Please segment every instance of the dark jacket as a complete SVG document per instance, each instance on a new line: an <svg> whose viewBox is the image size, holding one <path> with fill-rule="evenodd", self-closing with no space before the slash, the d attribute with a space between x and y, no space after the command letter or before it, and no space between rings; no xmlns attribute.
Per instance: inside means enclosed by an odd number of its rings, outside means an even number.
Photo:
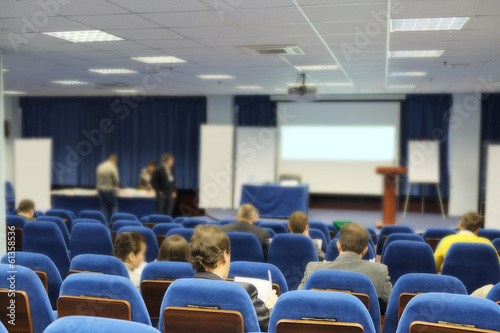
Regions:
<svg viewBox="0 0 500 333"><path fill-rule="evenodd" d="M270 310L266 307L264 302L257 297L258 293L257 289L251 284L247 283L235 282L242 286L249 295L251 299L258 318L260 328L262 332L267 332L270 316ZM220 276L214 273L210 272L196 272L193 278L199 278L213 280L223 280Z"/></svg>
<svg viewBox="0 0 500 333"><path fill-rule="evenodd" d="M166 168L164 165L160 165L160 166L156 168L151 177L150 183L157 195L161 194L168 195L173 193L176 191L176 187L175 178L171 169L170 171L172 177L168 177Z"/></svg>
<svg viewBox="0 0 500 333"><path fill-rule="evenodd" d="M267 229L259 227L253 224L243 221L239 221L237 222L231 223L221 226L221 229L226 232L245 232L254 234L258 238L263 250L264 255L267 259L268 248L270 243L269 233Z"/></svg>

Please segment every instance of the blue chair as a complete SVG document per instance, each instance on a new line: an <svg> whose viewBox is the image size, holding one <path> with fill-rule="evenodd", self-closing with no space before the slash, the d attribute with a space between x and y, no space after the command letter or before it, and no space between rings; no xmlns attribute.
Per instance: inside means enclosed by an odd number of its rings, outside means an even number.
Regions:
<svg viewBox="0 0 500 333"><path fill-rule="evenodd" d="M108 227L103 225L99 221L98 224L82 222L76 224L71 235L71 248L70 253L71 259L82 254L94 254L111 255L113 251L113 245Z"/></svg>
<svg viewBox="0 0 500 333"><path fill-rule="evenodd" d="M38 218L42 216L45 216L45 213L39 210L35 210L34 213L34 217Z"/></svg>
<svg viewBox="0 0 500 333"><path fill-rule="evenodd" d="M229 219L224 219L220 220L218 224L220 225L218 226L221 226L232 223L237 222L237 219L233 218Z"/></svg>
<svg viewBox="0 0 500 333"><path fill-rule="evenodd" d="M230 240L231 250L231 261L242 261L261 262L265 262L262 247L258 239L254 234L242 232L226 232Z"/></svg>
<svg viewBox="0 0 500 333"><path fill-rule="evenodd" d="M132 226L143 227L143 226L140 221L134 220L117 220L117 221L113 223L111 230L112 232L116 232L121 228L125 226Z"/></svg>
<svg viewBox="0 0 500 333"><path fill-rule="evenodd" d="M494 239L492 242L492 243L497 251L498 252L500 252L500 238L496 238L498 239Z"/></svg>
<svg viewBox="0 0 500 333"><path fill-rule="evenodd" d="M388 236L393 233L409 233L413 235L414 231L411 227L399 225L387 225L383 227L382 228L378 236L376 251L377 251L376 255L381 255L382 253L383 246Z"/></svg>
<svg viewBox="0 0 500 333"><path fill-rule="evenodd" d="M477 236L486 238L492 241L495 239L500 238L500 230L492 229L484 229L480 228L477 234Z"/></svg>
<svg viewBox="0 0 500 333"><path fill-rule="evenodd" d="M108 227L108 224L105 217L101 211L93 210L82 210L79 214L78 218L83 219L92 219L100 221L104 226Z"/></svg>
<svg viewBox="0 0 500 333"><path fill-rule="evenodd" d="M424 242L423 238L420 235L407 233L394 233L389 235L384 243L381 255L381 258L383 258L385 252L388 246L389 245L393 242L397 240L415 241L420 242Z"/></svg>
<svg viewBox="0 0 500 333"><path fill-rule="evenodd" d="M276 236L276 234L274 230L269 228L263 228L269 231L268 232L269 238L272 238Z"/></svg>
<svg viewBox="0 0 500 333"><path fill-rule="evenodd" d="M182 222L188 217L180 216L175 218L174 219L174 223L181 224L182 224Z"/></svg>
<svg viewBox="0 0 500 333"><path fill-rule="evenodd" d="M330 243L327 248L325 254L325 260L328 261L333 261L339 256L339 252L337 246L337 241L335 240L331 242ZM365 260L373 260L376 258L375 251L372 245L369 242L368 246L368 250L362 259Z"/></svg>
<svg viewBox="0 0 500 333"><path fill-rule="evenodd" d="M143 227L131 226L126 226L119 229L117 233L117 237L124 232L139 232L145 237L147 246L146 253L146 262L152 262L157 259L158 255L159 249L158 243L155 235L151 229Z"/></svg>
<svg viewBox="0 0 500 333"><path fill-rule="evenodd" d="M41 216L37 218L37 221L47 221L54 222L58 227L61 231L63 237L65 241L66 246L69 250L70 246L70 240L71 238L68 227L60 217L54 216Z"/></svg>
<svg viewBox="0 0 500 333"><path fill-rule="evenodd" d="M8 215L10 216L6 216L6 225L9 226L13 226L20 229L23 229L27 222L25 218L21 216L13 215Z"/></svg>
<svg viewBox="0 0 500 333"><path fill-rule="evenodd" d="M186 228L176 228L168 231L166 237L176 234L180 235L185 238L188 243L194 233L194 229Z"/></svg>
<svg viewBox="0 0 500 333"><path fill-rule="evenodd" d="M114 275L94 274L87 274L81 273L79 274L72 274L65 279L61 286L60 297L58 301L60 305L61 300L64 296L81 297L91 297L116 300L123 300L129 303L131 310L131 320L135 322L151 325L151 322L143 300L137 289L129 278Z"/></svg>
<svg viewBox="0 0 500 333"><path fill-rule="evenodd" d="M201 225L205 225L209 223L207 221L203 219L193 218L187 218L183 220L182 225L185 228L189 228L194 229L196 226Z"/></svg>
<svg viewBox="0 0 500 333"><path fill-rule="evenodd" d="M4 325L0 322L0 333L8 333L8 332Z"/></svg>
<svg viewBox="0 0 500 333"><path fill-rule="evenodd" d="M394 285L400 277L408 273L423 273L436 274L437 272L433 252L430 246L424 242L420 242L401 240L394 241L388 246L382 259L383 264L387 265L391 281Z"/></svg>
<svg viewBox="0 0 500 333"><path fill-rule="evenodd" d="M9 214L13 214L14 210L16 210L15 207L15 199L6 199L5 202L6 208L9 213ZM17 212L16 213L17 215Z"/></svg>
<svg viewBox="0 0 500 333"><path fill-rule="evenodd" d="M62 209L50 209L45 212L45 216L56 216L61 218L68 228L68 230L71 234L71 228L73 224L73 221L77 218L73 218L73 215L71 211Z"/></svg>
<svg viewBox="0 0 500 333"><path fill-rule="evenodd" d="M146 226L147 220L149 216L144 216L139 219L139 220L142 225Z"/></svg>
<svg viewBox="0 0 500 333"><path fill-rule="evenodd" d="M377 234L375 230L376 229L374 229L370 227L366 227L366 229L369 233L371 237L372 243L372 244L375 248L375 245L373 244L377 244L378 238Z"/></svg>
<svg viewBox="0 0 500 333"><path fill-rule="evenodd" d="M130 220L139 221L137 217L135 215L128 213L116 213L112 215L111 219L111 223L113 223L117 221L118 220Z"/></svg>
<svg viewBox="0 0 500 333"><path fill-rule="evenodd" d="M166 236L169 231L173 229L183 228L183 227L177 224L173 223L162 223L155 225L152 230L155 235L158 236Z"/></svg>
<svg viewBox="0 0 500 333"><path fill-rule="evenodd" d="M354 296L346 293L332 293L319 291L304 290L289 292L279 298L274 307L271 315L268 332L273 333L277 332L277 326L282 325L281 320L292 320L294 324L299 325L304 318L326 319L324 322L315 320L316 324L331 324L331 321L326 320L334 320L336 325L341 325L341 323L351 324L353 323L362 325L364 333L375 333L376 331L369 313L361 301ZM307 332L307 327L302 327L302 332Z"/></svg>
<svg viewBox="0 0 500 333"><path fill-rule="evenodd" d="M130 333L158 333L158 330L148 325L116 319L82 316L71 316L67 317L64 317L57 320L55 322L48 326L44 333L65 333L69 332L76 333L86 333L90 332L97 333L107 333L111 332Z"/></svg>
<svg viewBox="0 0 500 333"><path fill-rule="evenodd" d="M415 297L411 300L405 309L398 325L397 333L408 333L411 325L416 321L428 323L424 325L434 326L439 325L435 323L444 322L462 325L470 325L475 329L479 329L497 331L500 326L500 307L496 304L488 300L477 297L472 297L465 295L461 295L442 293L426 293ZM454 332L458 331L456 326L448 326L448 332ZM422 331L437 332L435 329L426 329L424 327Z"/></svg>
<svg viewBox="0 0 500 333"><path fill-rule="evenodd" d="M8 216L12 215L10 211L6 205L6 213L5 211L6 215L7 216Z"/></svg>
<svg viewBox="0 0 500 333"><path fill-rule="evenodd" d="M79 223L87 223L102 224L99 220L87 218L78 218L73 221L72 227L73 229L75 225Z"/></svg>
<svg viewBox="0 0 500 333"><path fill-rule="evenodd" d="M23 217L19 216L11 215L7 215L6 218L6 225L7 229L6 232L10 232L10 233L14 232L14 249L17 251L22 251L23 249L22 243L23 235L23 229L27 222L26 221ZM9 235L5 234L7 235L5 236L11 236Z"/></svg>
<svg viewBox="0 0 500 333"><path fill-rule="evenodd" d="M16 266L15 281L15 286L16 292L25 292L27 295L29 308L31 315L31 320L33 331L33 333L42 333L49 324L56 320L56 315L52 309L48 295L39 277L31 269L21 266ZM10 265L0 264L0 289L7 289L1 292L2 302L9 302L9 298L8 294L11 286L11 282L9 279L13 274ZM16 296L16 307L20 306L20 300L17 298L22 296L18 294ZM11 331L10 327L7 323L5 326ZM21 311L18 307L17 311ZM2 321L5 324L4 318Z"/></svg>
<svg viewBox="0 0 500 333"><path fill-rule="evenodd" d="M83 272L89 272L100 273L110 275L123 276L121 277L129 278L129 274L123 262L114 256L94 254L82 254L82 255L75 256L71 262L70 269L70 273Z"/></svg>
<svg viewBox="0 0 500 333"><path fill-rule="evenodd" d="M9 181L5 181L5 198L8 199L14 199L15 197L15 191L13 187L11 182Z"/></svg>
<svg viewBox="0 0 500 333"><path fill-rule="evenodd" d="M279 269L275 266L271 264L266 263L262 263L242 261L236 261L231 263L228 278L242 277L255 278L269 280L268 271L271 272L272 283L279 286L279 295L283 294L288 292L288 287L285 278Z"/></svg>
<svg viewBox="0 0 500 333"><path fill-rule="evenodd" d="M330 239L332 240L338 233L338 231L336 227L332 224L328 224L326 225L330 234Z"/></svg>
<svg viewBox="0 0 500 333"><path fill-rule="evenodd" d="M168 215L153 214L153 215L148 216L147 221L147 223L157 224L162 223L174 223L174 221L172 217Z"/></svg>
<svg viewBox="0 0 500 333"><path fill-rule="evenodd" d="M500 283L497 283L488 293L486 297L486 299L488 299L499 304L500 304Z"/></svg>
<svg viewBox="0 0 500 333"><path fill-rule="evenodd" d="M23 231L23 251L44 254L52 260L58 269L59 272L62 279L65 278L69 269L70 260L67 248L61 232L59 228L55 223L47 221L37 221L34 223L27 223Z"/></svg>
<svg viewBox="0 0 500 333"><path fill-rule="evenodd" d="M430 245L434 252L437 247L437 246L441 239L449 235L457 234L456 233L456 231L450 228L427 228L422 237L426 243Z"/></svg>
<svg viewBox="0 0 500 333"><path fill-rule="evenodd" d="M326 224L322 222L318 221L309 221L308 224L310 228L312 228L317 229L322 231L324 235L328 245L329 242L330 244L331 239L329 230Z"/></svg>
<svg viewBox="0 0 500 333"><path fill-rule="evenodd" d="M277 234L275 235L282 234L287 234L288 232L287 228L284 223L278 222L262 222L257 226L264 228L268 228L274 230L274 232Z"/></svg>
<svg viewBox="0 0 500 333"><path fill-rule="evenodd" d="M300 283L304 273L306 265L311 261L318 261L318 259L315 247L311 239L307 236L292 234L277 234L273 239L269 248L267 261L280 269L285 277L289 290L296 290Z"/></svg>
<svg viewBox="0 0 500 333"><path fill-rule="evenodd" d="M411 273L402 276L394 286L390 296L385 316L384 327L383 333L395 333L397 329L399 318L400 300L401 294L410 294L409 297L415 296L418 294L433 292L467 295L467 290L461 281L454 277L434 274Z"/></svg>
<svg viewBox="0 0 500 333"><path fill-rule="evenodd" d="M321 249L324 253L325 252L328 244L323 232L321 230L313 228L310 228L309 231L309 235L311 239L316 240L320 240L321 242Z"/></svg>
<svg viewBox="0 0 500 333"><path fill-rule="evenodd" d="M57 300L62 280L58 270L54 263L50 259L50 258L42 254L23 252L15 252L15 261L16 265L24 266L36 272L38 274L45 275L46 279L44 277L50 301L53 309L56 310L57 306ZM9 264L9 258L7 253L1 259L1 264Z"/></svg>
<svg viewBox="0 0 500 333"><path fill-rule="evenodd" d="M159 326L160 332L164 332L164 310L170 307L180 307L189 310L188 306L209 306L217 308L224 311L235 311L240 313L243 319L245 332L260 332L259 324L256 313L251 300L244 288L237 284L232 282L210 280L198 279L180 279L173 282L168 289L163 299L160 309L160 317ZM189 331L195 331L190 329Z"/></svg>
<svg viewBox="0 0 500 333"><path fill-rule="evenodd" d="M486 244L466 243L455 243L450 248L446 254L441 273L445 275L455 276L463 282L469 294L479 288L488 284L497 284L500 280L500 267L498 255L495 249L491 246Z"/></svg>
<svg viewBox="0 0 500 333"><path fill-rule="evenodd" d="M313 273L307 280L304 290L308 290L317 289L326 291L331 290L342 291L346 290L350 293L363 294L368 296L368 309L374 325L376 333L380 333L381 329L381 315L377 293L373 284L367 276L363 274L355 272L328 270L322 270Z"/></svg>

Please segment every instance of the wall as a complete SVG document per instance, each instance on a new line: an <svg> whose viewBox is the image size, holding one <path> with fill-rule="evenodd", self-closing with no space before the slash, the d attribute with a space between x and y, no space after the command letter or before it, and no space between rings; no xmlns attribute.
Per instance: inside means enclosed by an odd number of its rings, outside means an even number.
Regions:
<svg viewBox="0 0 500 333"><path fill-rule="evenodd" d="M4 172L5 180L10 181L15 187L14 180L14 140L21 137L21 124L20 120L19 99L18 97L8 96L4 96L4 119L8 121L9 127L9 136L5 138L4 145Z"/></svg>

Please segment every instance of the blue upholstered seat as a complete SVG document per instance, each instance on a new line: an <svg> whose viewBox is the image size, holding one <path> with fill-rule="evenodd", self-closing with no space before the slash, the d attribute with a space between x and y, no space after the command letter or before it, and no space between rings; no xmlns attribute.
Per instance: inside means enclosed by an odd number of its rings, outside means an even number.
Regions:
<svg viewBox="0 0 500 333"><path fill-rule="evenodd" d="M153 223L157 224L162 223L174 223L174 221L172 217L168 215L153 214L153 215L148 216L147 221L147 223Z"/></svg>
<svg viewBox="0 0 500 333"><path fill-rule="evenodd" d="M42 216L37 218L37 221L48 221L53 222L58 226L61 231L62 234L65 241L65 243L68 249L70 248L70 239L71 239L68 226L62 219L62 218L55 216Z"/></svg>
<svg viewBox="0 0 500 333"><path fill-rule="evenodd" d="M468 243L455 243L450 248L446 254L441 273L445 275L455 276L463 282L469 294L481 287L488 284L497 284L500 280L500 267L498 255L495 249L491 246L486 244Z"/></svg>
<svg viewBox="0 0 500 333"><path fill-rule="evenodd" d="M494 239L492 242L492 243L497 251L500 251L500 238L496 238L498 239Z"/></svg>
<svg viewBox="0 0 500 333"><path fill-rule="evenodd" d="M105 217L101 211L93 210L82 210L79 215L78 217L81 219L85 218L88 219L92 219L100 221L103 225L107 227L109 225L108 224Z"/></svg>
<svg viewBox="0 0 500 333"><path fill-rule="evenodd" d="M0 322L0 333L8 333L8 332L4 325Z"/></svg>
<svg viewBox="0 0 500 333"><path fill-rule="evenodd" d="M267 263L262 263L242 261L235 261L230 264L230 268L228 278L241 277L245 277L262 279L269 280L268 271L271 272L271 278L273 284L277 284L280 288L280 295L284 293L288 292L288 287L285 278L280 270L274 265Z"/></svg>
<svg viewBox="0 0 500 333"><path fill-rule="evenodd" d="M69 332L74 333L86 333L90 332L95 333L107 333L111 332L128 333L158 333L158 330L148 325L116 319L82 316L69 316L58 319L54 322L46 329L44 333L65 333Z"/></svg>
<svg viewBox="0 0 500 333"><path fill-rule="evenodd" d="M337 246L337 240L333 240L328 246L325 253L325 260L329 261L333 261L338 257L339 253ZM365 260L371 260L375 259L376 255L375 256L375 251L372 245L369 242L368 246L368 250L362 259Z"/></svg>
<svg viewBox="0 0 500 333"><path fill-rule="evenodd" d="M125 226L132 226L143 227L143 226L140 221L134 220L118 220L113 223L111 231L117 231L121 228Z"/></svg>
<svg viewBox="0 0 500 333"><path fill-rule="evenodd" d="M237 222L237 219L233 218L229 218L231 219L224 219L220 220L218 224L221 226L232 223Z"/></svg>
<svg viewBox="0 0 500 333"><path fill-rule="evenodd" d="M191 264L186 262L160 261L156 261L150 263L144 267L141 277L141 281L148 280L175 280L181 278L193 278L195 272L193 269Z"/></svg>
<svg viewBox="0 0 500 333"><path fill-rule="evenodd" d="M199 225L204 225L209 223L206 220L198 218L185 218L182 223L182 226L185 228L190 228L194 229L195 227Z"/></svg>
<svg viewBox="0 0 500 333"><path fill-rule="evenodd" d="M111 218L111 222L113 223L118 220L132 220L139 221L137 217L135 215L128 213L114 213Z"/></svg>
<svg viewBox="0 0 500 333"><path fill-rule="evenodd" d="M177 228L169 230L166 236L168 237L172 235L176 234L180 235L185 238L187 242L189 242L194 232L194 229L188 228Z"/></svg>
<svg viewBox="0 0 500 333"><path fill-rule="evenodd" d="M113 256L106 255L92 254L83 254L75 257L71 260L70 270L75 271L84 271L100 273L111 275L121 276L129 279L129 274L124 264L117 258Z"/></svg>
<svg viewBox="0 0 500 333"><path fill-rule="evenodd" d="M132 231L141 233L145 237L147 246L146 253L146 261L151 262L155 260L158 256L159 248L157 240L155 235L151 229L142 227L134 226L126 226L121 228L120 228L117 234L117 238L122 232L132 232Z"/></svg>
<svg viewBox="0 0 500 333"><path fill-rule="evenodd" d="M11 182L9 181L5 181L5 198L8 199L14 199L15 197L15 191L13 186Z"/></svg>
<svg viewBox="0 0 500 333"><path fill-rule="evenodd" d="M321 248L323 252L325 252L328 244L323 232L321 230L313 228L310 228L309 231L309 235L311 239L316 240L320 240L321 242Z"/></svg>
<svg viewBox="0 0 500 333"><path fill-rule="evenodd" d="M176 217L174 219L174 223L181 224L182 224L182 222L188 217L181 216Z"/></svg>
<svg viewBox="0 0 500 333"><path fill-rule="evenodd" d="M375 248L375 244L377 244L378 238L377 234L376 233L375 229L374 229L370 227L366 227L366 229L369 233L371 237L372 240L372 244Z"/></svg>
<svg viewBox="0 0 500 333"><path fill-rule="evenodd" d="M387 236L393 233L414 233L414 231L411 227L407 226L399 225L387 225L383 227L382 228L378 236L377 245L376 251L377 251L376 255L381 255L383 247L384 236Z"/></svg>
<svg viewBox="0 0 500 333"><path fill-rule="evenodd" d="M484 229L480 228L477 234L477 236L486 238L492 241L495 239L500 238L500 230L494 229Z"/></svg>
<svg viewBox="0 0 500 333"><path fill-rule="evenodd" d="M152 230L155 235L161 235L165 236L171 229L182 228L184 228L182 226L174 223L159 223L154 226Z"/></svg>
<svg viewBox="0 0 500 333"><path fill-rule="evenodd" d="M231 261L244 261L261 262L265 262L262 247L258 239L254 234L242 232L226 232L230 240L231 250Z"/></svg>
<svg viewBox="0 0 500 333"><path fill-rule="evenodd" d="M393 242L397 240L415 241L420 242L424 242L423 238L420 235L407 233L393 233L389 235L384 243L381 254L382 259L388 246Z"/></svg>
<svg viewBox="0 0 500 333"><path fill-rule="evenodd" d="M71 226L71 228L72 232L73 230L77 224L82 223L103 224L99 221L100 220L85 218L79 218L74 220ZM109 230L108 226L105 227Z"/></svg>
<svg viewBox="0 0 500 333"><path fill-rule="evenodd" d="M287 234L288 232L287 228L285 224L280 222L262 222L257 226L264 228L268 228L274 230L277 235L280 234Z"/></svg>
<svg viewBox="0 0 500 333"><path fill-rule="evenodd" d="M110 233L108 227L103 225L98 220L97 223L91 223L81 222L74 225L71 237L71 248L70 252L71 258L81 254L94 254L111 255L113 251L113 246Z"/></svg>
<svg viewBox="0 0 500 333"><path fill-rule="evenodd" d="M318 229L322 231L324 235L328 245L329 242L330 244L331 239L329 230L327 226L328 225L324 223L319 221L309 221L308 224L310 228Z"/></svg>
<svg viewBox="0 0 500 333"><path fill-rule="evenodd" d="M76 218L72 212L68 210L60 209L50 209L45 212L45 216L56 216L62 218L68 228L68 230L71 234L71 228L73 224L73 222Z"/></svg>
<svg viewBox="0 0 500 333"><path fill-rule="evenodd" d="M488 299L494 302L500 302L500 282L496 284L495 284L493 288L489 291L486 297L486 299Z"/></svg>
<svg viewBox="0 0 500 333"><path fill-rule="evenodd" d="M274 238L276 235L275 231L273 229L267 228L263 228L267 230L268 230L268 234L269 238Z"/></svg>
<svg viewBox="0 0 500 333"><path fill-rule="evenodd" d="M422 237L424 241L429 238L434 238L441 239L449 235L456 234L456 231L450 228L429 228L427 229L426 229Z"/></svg>
<svg viewBox="0 0 500 333"><path fill-rule="evenodd" d="M164 332L163 317L163 312L168 307L187 307L188 305L217 307L222 310L230 310L240 312L243 318L245 332L260 332L257 316L251 300L248 294L243 287L235 283L223 281L208 280L200 279L180 279L175 281L171 284L164 297L161 305L159 326L160 332Z"/></svg>
<svg viewBox="0 0 500 333"><path fill-rule="evenodd" d="M13 215L9 215L7 216L6 217L6 226L13 226L20 229L23 229L26 224L27 223L25 218L21 216Z"/></svg>
<svg viewBox="0 0 500 333"><path fill-rule="evenodd" d="M301 290L289 292L279 298L274 307L271 315L268 332L275 333L278 322L283 319L296 320L300 320L304 318L325 319L333 319L341 323L357 323L363 326L364 333L375 333L376 331L369 313L361 301L354 296L346 293L336 293L320 291Z"/></svg>
<svg viewBox="0 0 500 333"><path fill-rule="evenodd" d="M394 286L390 296L385 316L384 327L383 333L395 333L397 329L398 323L399 300L401 293L412 293L416 294L433 292L437 292L467 295L467 290L461 281L454 277L434 274L414 273L410 273L401 277Z"/></svg>

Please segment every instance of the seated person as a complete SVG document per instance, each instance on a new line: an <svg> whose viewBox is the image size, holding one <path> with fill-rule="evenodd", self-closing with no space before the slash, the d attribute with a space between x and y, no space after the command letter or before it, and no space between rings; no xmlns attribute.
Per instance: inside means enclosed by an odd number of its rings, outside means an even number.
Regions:
<svg viewBox="0 0 500 333"><path fill-rule="evenodd" d="M145 260L146 244L145 236L138 232L122 232L117 238L114 245L113 255L122 261L127 269L130 279L140 292L141 273L146 264Z"/></svg>
<svg viewBox="0 0 500 333"><path fill-rule="evenodd" d="M434 255L436 263L437 271L440 272L447 252L453 243L480 243L487 244L494 247L489 239L477 236L477 234L483 222L482 217L478 214L474 212L465 213L459 223L459 227L460 231L456 234L447 236L440 241L435 251Z"/></svg>
<svg viewBox="0 0 500 333"><path fill-rule="evenodd" d="M239 212L236 216L237 222L232 223L221 226L221 229L227 232L245 232L254 234L259 240L261 244L263 251L265 257L267 257L268 248L270 243L269 232L264 228L259 227L253 224L258 218L258 210L253 206L249 204L244 204L239 208Z"/></svg>
<svg viewBox="0 0 500 333"><path fill-rule="evenodd" d="M226 280L229 273L230 263L230 242L228 236L219 228L213 225L201 225L196 227L189 244L190 252L191 256L190 261L196 271L194 278L198 278L214 280ZM259 321L259 325L262 332L267 332L270 315L271 310L277 300L275 291L269 296L268 300L264 303L257 297L258 293L256 288L252 284L244 283L238 283L244 288L249 295L253 304Z"/></svg>
<svg viewBox="0 0 500 333"><path fill-rule="evenodd" d="M157 165L156 161L150 161L147 166L147 167L143 168L140 174L139 184L139 188L144 189L152 189L152 187L150 183L152 174L155 170Z"/></svg>
<svg viewBox="0 0 500 333"><path fill-rule="evenodd" d="M296 211L289 216L289 223L288 227L289 231L293 234L301 234L310 238L309 231L308 219L307 215L300 211ZM313 240L314 245L315 245L319 261L324 261L325 255L321 249L321 244L317 240Z"/></svg>
<svg viewBox="0 0 500 333"><path fill-rule="evenodd" d="M26 219L26 221L33 221L37 219L34 217L35 209L35 205L33 201L28 199L24 199L19 203L17 211L17 215L22 217Z"/></svg>
<svg viewBox="0 0 500 333"><path fill-rule="evenodd" d="M164 240L161 245L158 254L157 261L170 261L185 262L189 262L190 255L189 248L188 244L184 237L177 235L171 235Z"/></svg>
<svg viewBox="0 0 500 333"><path fill-rule="evenodd" d="M376 290L382 315L384 314L392 291L392 286L386 265L370 261L362 260L362 258L368 250L368 245L370 236L368 232L361 224L353 223L344 225L340 231L339 239L337 242L337 247L340 255L332 262L311 262L307 264L303 279L298 288L299 290L303 289L309 276L315 272L321 270L333 270L359 272L367 276L372 282Z"/></svg>

